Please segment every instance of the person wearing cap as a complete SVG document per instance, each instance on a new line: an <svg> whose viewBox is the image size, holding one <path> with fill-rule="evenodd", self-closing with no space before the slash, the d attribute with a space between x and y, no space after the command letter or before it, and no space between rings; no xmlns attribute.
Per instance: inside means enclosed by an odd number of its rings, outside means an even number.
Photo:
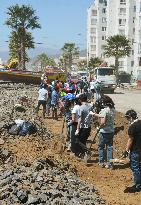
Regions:
<svg viewBox="0 0 141 205"><path fill-rule="evenodd" d="M133 174L134 180L134 185L130 187L128 187L123 191L126 193L130 193L141 192L141 120L138 119L137 114L133 109L131 109L126 112L125 116L129 123L128 134L129 137L127 143L125 152L123 153L123 157L127 157L129 154L130 158L130 166Z"/></svg>

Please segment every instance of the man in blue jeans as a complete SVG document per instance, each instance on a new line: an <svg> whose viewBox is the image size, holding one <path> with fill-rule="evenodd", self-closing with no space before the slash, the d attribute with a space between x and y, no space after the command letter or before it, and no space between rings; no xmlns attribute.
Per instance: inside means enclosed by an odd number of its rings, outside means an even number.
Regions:
<svg viewBox="0 0 141 205"><path fill-rule="evenodd" d="M98 113L90 113L93 115L99 118L100 118L99 138L98 148L99 160L99 165L106 168L111 169L113 168L113 164L109 161L113 158L113 146L114 128L115 110L113 101L112 100L109 96L105 95L103 95L100 101L101 101L101 111ZM105 159L104 150L106 146L106 153L107 155Z"/></svg>
<svg viewBox="0 0 141 205"><path fill-rule="evenodd" d="M134 179L134 185L130 187L127 187L124 191L124 193L130 193L141 192L141 120L138 119L137 114L134 110L131 109L126 112L125 116L129 122L130 126L129 124L128 134L129 138L127 142L126 149L126 150L123 155L123 157L127 157L130 151L130 164Z"/></svg>

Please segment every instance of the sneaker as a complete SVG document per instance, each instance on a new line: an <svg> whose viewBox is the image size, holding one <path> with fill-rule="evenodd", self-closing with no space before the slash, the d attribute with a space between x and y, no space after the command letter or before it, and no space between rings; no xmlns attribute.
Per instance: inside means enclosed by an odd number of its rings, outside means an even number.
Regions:
<svg viewBox="0 0 141 205"><path fill-rule="evenodd" d="M124 191L124 193L132 193L141 192L141 188L137 188L134 184L132 187L127 187Z"/></svg>
<svg viewBox="0 0 141 205"><path fill-rule="evenodd" d="M105 164L102 162L100 162L97 164L103 168L105 167Z"/></svg>
<svg viewBox="0 0 141 205"><path fill-rule="evenodd" d="M113 169L113 165L111 164L106 164L105 167L107 169Z"/></svg>

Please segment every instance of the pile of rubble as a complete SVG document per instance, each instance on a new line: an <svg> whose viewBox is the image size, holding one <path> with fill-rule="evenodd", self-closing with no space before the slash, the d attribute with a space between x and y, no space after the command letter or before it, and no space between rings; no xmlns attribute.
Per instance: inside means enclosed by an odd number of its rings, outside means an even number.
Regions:
<svg viewBox="0 0 141 205"><path fill-rule="evenodd" d="M4 129L4 125L6 125L18 119L28 121L33 123L37 126L38 130L38 131L35 136L38 135L42 137L43 138L52 138L52 134L49 128L43 122L41 117L35 114L35 107L37 106L37 102L38 92L39 87L33 85L17 84L1 84L0 87L0 105L1 103L0 112L0 133L4 138L8 138L9 136L8 132ZM15 109L15 105L19 105L19 103L21 103L20 99L24 97L28 98L27 99L27 102L23 102L23 106L24 110L22 112Z"/></svg>
<svg viewBox="0 0 141 205"><path fill-rule="evenodd" d="M33 85L15 84L0 84L0 101L1 105L0 110L0 204L5 205L24 204L28 205L32 204L67 205L76 204L83 205L94 205L105 204L94 187L89 185L78 178L76 171L69 163L60 159L56 161L55 157L51 157L45 152L49 151L48 146L48 141L54 137L47 124L43 121L41 117L35 114L35 108L37 104L38 91L39 87ZM26 137L15 135L11 136L4 127L5 124L8 124L18 119L32 122L38 127L37 132L31 136L24 136ZM23 103L24 111L20 112L15 109L15 104L20 103L21 96L25 96L29 100ZM50 156L54 156L53 152Z"/></svg>
<svg viewBox="0 0 141 205"><path fill-rule="evenodd" d="M45 204L54 205L67 205L65 204L72 205L93 205L106 204L100 197L97 192L95 188L82 181L77 177L76 171L68 162L54 160L53 158L48 158L44 159L37 159L31 164L25 161L22 162L15 167L10 167L7 171L1 170L0 173L0 205L24 204L28 205L33 204L41 204L47 205Z"/></svg>

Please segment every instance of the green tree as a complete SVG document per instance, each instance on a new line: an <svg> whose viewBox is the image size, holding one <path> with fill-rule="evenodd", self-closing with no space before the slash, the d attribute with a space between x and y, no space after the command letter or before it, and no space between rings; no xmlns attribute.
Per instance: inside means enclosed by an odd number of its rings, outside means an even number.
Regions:
<svg viewBox="0 0 141 205"><path fill-rule="evenodd" d="M89 62L88 61L88 66L89 70L91 70L96 67L100 65L102 63L102 59L101 59L97 57L95 58L91 58Z"/></svg>
<svg viewBox="0 0 141 205"><path fill-rule="evenodd" d="M16 58L20 63L21 59L20 44L20 40L18 35L17 32L13 31L12 31L9 37L9 51L10 59ZM34 40L30 32L26 32L25 39L25 48L30 49L30 48L34 48ZM25 53L25 61L28 61L29 60L26 50Z"/></svg>
<svg viewBox="0 0 141 205"><path fill-rule="evenodd" d="M25 70L26 53L25 52L26 48L25 41L26 43L27 31L30 29L41 28L40 24L38 22L38 18L35 14L35 10L30 6L28 6L24 5L20 6L17 4L14 6L10 6L7 13L9 17L6 21L5 24L9 26L12 30L13 31L15 31L18 37L17 40L19 43L18 47L20 47L19 54L20 57L19 62L19 68Z"/></svg>
<svg viewBox="0 0 141 205"><path fill-rule="evenodd" d="M87 60L82 60L77 63L78 69L79 70L85 70L87 67Z"/></svg>
<svg viewBox="0 0 141 205"><path fill-rule="evenodd" d="M107 45L104 46L104 55L106 55L108 57L115 57L115 63L116 75L118 75L119 59L120 58L127 56L130 56L131 48L130 41L125 37L127 36L119 35L115 35L110 37L105 41L107 41Z"/></svg>
<svg viewBox="0 0 141 205"><path fill-rule="evenodd" d="M75 43L65 43L62 49L61 48L63 55L62 53L63 62L62 60L63 64L63 65L65 68L66 73L67 75L70 70L71 72L71 67L73 63L73 61L77 56L78 58L79 52L79 48L75 46Z"/></svg>
<svg viewBox="0 0 141 205"><path fill-rule="evenodd" d="M41 71L44 71L45 70L47 66L56 66L56 64L54 60L55 59L49 58L45 53L41 53L43 54L38 55L34 63L35 64L39 63L41 68Z"/></svg>

